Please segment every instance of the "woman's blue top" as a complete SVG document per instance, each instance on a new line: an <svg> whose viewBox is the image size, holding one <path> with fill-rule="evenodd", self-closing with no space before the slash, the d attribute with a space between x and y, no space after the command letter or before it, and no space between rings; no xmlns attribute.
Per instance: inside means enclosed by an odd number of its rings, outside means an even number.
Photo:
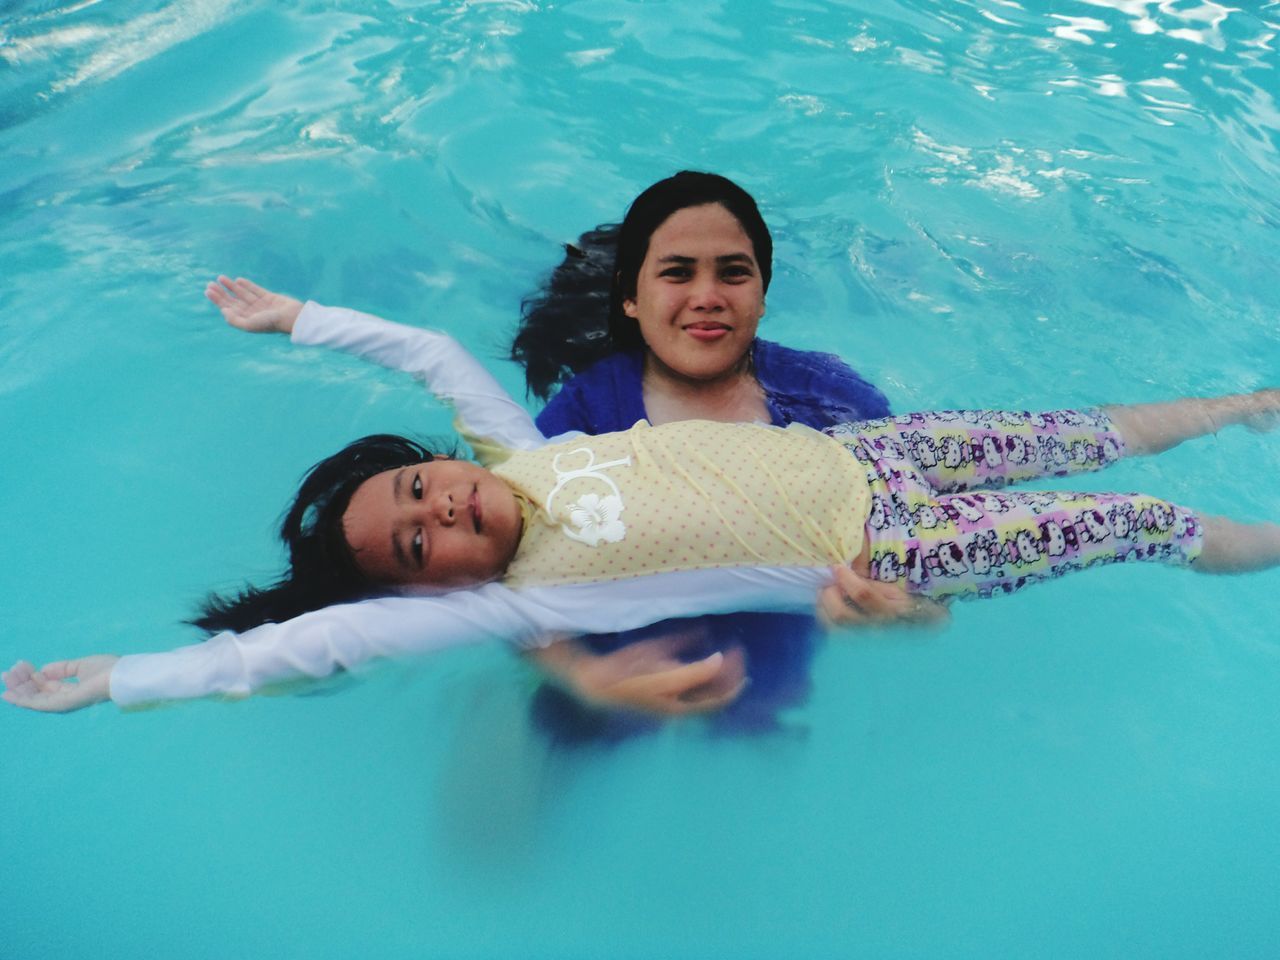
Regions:
<svg viewBox="0 0 1280 960"><path fill-rule="evenodd" d="M763 730L776 725L776 712L805 701L808 690L808 667L814 651L816 624L812 617L781 613L708 616L691 621L666 621L640 631L581 638L596 653L608 653L639 639L675 632L698 637L683 656L689 661L738 643L744 647L752 683L741 696L716 718L717 726L740 731ZM764 392L773 425L799 422L818 430L835 424L890 416L889 404L884 395L833 354L800 351L757 338L752 345L753 371ZM640 350L609 355L566 382L535 420L547 438L573 430L594 434L625 430L646 417L642 389L644 353ZM555 710L543 717L551 734L572 739L582 732L573 730L579 712L569 711L555 723Z"/></svg>
<svg viewBox="0 0 1280 960"><path fill-rule="evenodd" d="M764 392L773 425L782 426L796 421L818 430L839 423L873 419L891 415L885 396L836 356L828 353L795 350L757 337L752 348L753 371ZM609 355L580 373L562 387L535 420L543 435L553 437L574 429L591 435L625 430L646 417L642 391L644 352L640 350Z"/></svg>

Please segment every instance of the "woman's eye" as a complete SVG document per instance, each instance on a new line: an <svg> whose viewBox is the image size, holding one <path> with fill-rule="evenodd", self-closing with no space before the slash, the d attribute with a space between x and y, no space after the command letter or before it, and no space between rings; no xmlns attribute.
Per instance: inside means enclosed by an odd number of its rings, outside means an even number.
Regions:
<svg viewBox="0 0 1280 960"><path fill-rule="evenodd" d="M724 270L722 274L724 279L731 282L736 281L740 282L749 279L752 275L752 271L744 265L730 267Z"/></svg>
<svg viewBox="0 0 1280 960"><path fill-rule="evenodd" d="M682 267L671 267L664 270L660 273L660 277L681 280L687 279L691 276L691 272L688 268Z"/></svg>
<svg viewBox="0 0 1280 960"><path fill-rule="evenodd" d="M415 474L412 482L411 491L413 497L418 500L422 499L423 490L421 478L419 474Z"/></svg>

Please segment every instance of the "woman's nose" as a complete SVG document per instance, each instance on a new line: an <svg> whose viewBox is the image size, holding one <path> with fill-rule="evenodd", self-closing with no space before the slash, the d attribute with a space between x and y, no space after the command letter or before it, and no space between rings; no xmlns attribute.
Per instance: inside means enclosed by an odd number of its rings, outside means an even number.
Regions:
<svg viewBox="0 0 1280 960"><path fill-rule="evenodd" d="M717 279L712 277L694 279L690 294L690 304L694 309L703 310L714 310L723 309L726 302Z"/></svg>

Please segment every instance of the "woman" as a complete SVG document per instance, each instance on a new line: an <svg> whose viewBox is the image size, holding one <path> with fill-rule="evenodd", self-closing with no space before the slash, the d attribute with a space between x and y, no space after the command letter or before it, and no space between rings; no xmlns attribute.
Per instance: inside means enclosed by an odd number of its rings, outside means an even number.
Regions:
<svg viewBox="0 0 1280 960"><path fill-rule="evenodd" d="M510 354L525 367L529 392L545 399L560 384L536 422L546 437L573 431L595 434L623 430L645 418L655 425L682 419L800 423L816 428L890 415L884 395L834 355L793 350L756 337L772 272L772 238L752 196L725 176L684 170L649 187L636 198L620 226L605 225L583 235L551 277L543 293L525 302L524 318ZM735 700L745 684L744 637L751 636L751 670L758 680L784 669L791 678L806 671L815 628L811 618L778 614L667 623L665 629L556 644L542 664L582 699L666 713L719 710ZM822 595L822 610L831 621L849 624L901 619L933 621L946 616L944 608L909 600L899 588L865 580L842 568L834 586ZM690 668L689 660L718 649L727 653L715 675ZM790 702L803 697L804 683L753 683L753 691L786 689ZM541 714L560 716L573 710L541 704ZM742 704L757 718L759 705Z"/></svg>
<svg viewBox="0 0 1280 960"><path fill-rule="evenodd" d="M889 406L882 393L833 355L792 350L756 337L772 272L772 239L752 197L730 180L714 174L683 171L650 187L637 197L620 226L603 226L586 234L551 277L545 294L526 302L524 320L512 348L512 358L525 365L529 391L545 399L556 384L564 384L536 420L546 436L577 430L593 434L628 428L642 418L656 425L678 419L753 420L783 425L797 421L815 428L889 415Z"/></svg>

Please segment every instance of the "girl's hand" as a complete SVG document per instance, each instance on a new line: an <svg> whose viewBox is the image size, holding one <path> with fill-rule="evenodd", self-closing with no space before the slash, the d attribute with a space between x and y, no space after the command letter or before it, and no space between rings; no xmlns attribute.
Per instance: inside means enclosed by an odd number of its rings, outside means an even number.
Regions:
<svg viewBox="0 0 1280 960"><path fill-rule="evenodd" d="M109 680L111 670L120 657L113 655L93 655L87 657L50 663L37 670L29 662L20 661L0 676L6 688L0 698L17 706L43 712L70 712L110 699Z"/></svg>
<svg viewBox="0 0 1280 960"><path fill-rule="evenodd" d="M897 623L942 627L950 621L950 614L946 606L926 598L912 596L904 587L891 583L885 583L861 576L846 566L834 566L832 570L834 582L819 593L818 616L827 625L853 626L886 625Z"/></svg>
<svg viewBox="0 0 1280 960"><path fill-rule="evenodd" d="M208 284L205 290L206 297L217 306L228 324L245 331L255 333L268 333L272 332L290 334L303 304L296 299L268 291L244 278L233 279L220 275L216 282Z"/></svg>

